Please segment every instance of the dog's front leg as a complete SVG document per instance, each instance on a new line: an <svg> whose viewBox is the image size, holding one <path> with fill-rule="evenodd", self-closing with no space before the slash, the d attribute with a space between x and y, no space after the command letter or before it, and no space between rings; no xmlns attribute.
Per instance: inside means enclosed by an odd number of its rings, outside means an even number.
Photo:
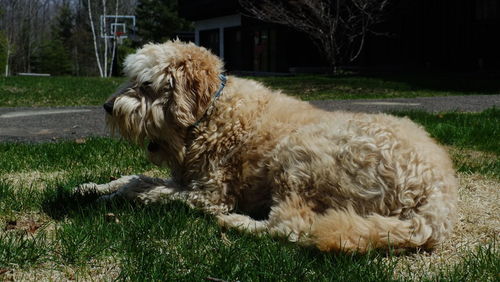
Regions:
<svg viewBox="0 0 500 282"><path fill-rule="evenodd" d="M166 201L177 196L183 192L177 184L170 179L153 178L142 175L135 175L124 179L125 183L122 182L120 187L110 194L104 195L99 198L99 200L109 200L117 197L140 202L146 204Z"/></svg>
<svg viewBox="0 0 500 282"><path fill-rule="evenodd" d="M83 184L76 188L75 193L83 194L88 193L96 193L102 196L97 200L102 201L111 200L115 198L121 198L146 204L176 200L183 202L192 208L200 209L211 214L226 214L230 209L227 205L218 201L214 201L211 193L203 190L195 189L188 189L177 184L171 179L165 179L148 177L143 175L132 175L120 178L109 183L100 185L93 183Z"/></svg>
<svg viewBox="0 0 500 282"><path fill-rule="evenodd" d="M132 175L128 176L125 176L105 184L88 183L80 185L75 189L75 193L81 194L94 193L102 196L98 200L110 200L116 197L124 198L137 201L144 203L148 203L157 202L165 199L174 194L178 194L182 192L178 185L175 184L172 180L168 179L154 178L142 175Z"/></svg>
<svg viewBox="0 0 500 282"><path fill-rule="evenodd" d="M101 195L113 193L123 187L129 183L134 179L140 177L140 175L130 175L126 176L123 176L120 178L104 184L88 183L82 184L75 188L74 193L82 195L87 194L96 194Z"/></svg>

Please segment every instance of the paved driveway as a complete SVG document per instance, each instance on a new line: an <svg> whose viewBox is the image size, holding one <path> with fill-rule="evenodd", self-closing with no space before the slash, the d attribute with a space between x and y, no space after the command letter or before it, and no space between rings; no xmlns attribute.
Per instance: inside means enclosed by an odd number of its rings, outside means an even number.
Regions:
<svg viewBox="0 0 500 282"><path fill-rule="evenodd" d="M28 108L30 107L0 108L0 142L6 141L23 142L47 142L63 140L72 140L92 136L110 136L104 125L104 111L101 107L90 106L87 107ZM478 96L456 96L406 99L402 98L394 99L366 100L334 100L314 101L310 103L320 108L331 111L336 110L344 110L364 112L385 112L399 110L425 110L430 112L451 111L477 112L495 106L500 108L500 95L480 95Z"/></svg>

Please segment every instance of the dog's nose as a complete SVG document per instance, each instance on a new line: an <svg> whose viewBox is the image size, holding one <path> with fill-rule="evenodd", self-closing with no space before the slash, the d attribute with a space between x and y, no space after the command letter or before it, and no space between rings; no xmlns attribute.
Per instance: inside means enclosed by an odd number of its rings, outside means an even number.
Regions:
<svg viewBox="0 0 500 282"><path fill-rule="evenodd" d="M114 102L113 101L109 101L104 104L103 103L103 107L106 111L108 113L111 115L112 115L113 111Z"/></svg>
<svg viewBox="0 0 500 282"><path fill-rule="evenodd" d="M159 144L152 142L150 142L147 147L147 150L150 152L155 152L159 150L160 148Z"/></svg>

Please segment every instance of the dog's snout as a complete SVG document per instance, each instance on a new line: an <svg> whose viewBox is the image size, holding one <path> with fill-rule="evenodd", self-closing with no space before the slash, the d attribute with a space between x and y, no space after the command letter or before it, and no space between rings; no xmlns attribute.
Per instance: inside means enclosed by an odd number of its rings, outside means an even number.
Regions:
<svg viewBox="0 0 500 282"><path fill-rule="evenodd" d="M108 113L111 115L113 113L114 101L109 101L105 103L104 102L103 107L106 111Z"/></svg>
<svg viewBox="0 0 500 282"><path fill-rule="evenodd" d="M160 148L159 144L152 142L150 142L147 147L147 150L150 152L155 152L159 150Z"/></svg>

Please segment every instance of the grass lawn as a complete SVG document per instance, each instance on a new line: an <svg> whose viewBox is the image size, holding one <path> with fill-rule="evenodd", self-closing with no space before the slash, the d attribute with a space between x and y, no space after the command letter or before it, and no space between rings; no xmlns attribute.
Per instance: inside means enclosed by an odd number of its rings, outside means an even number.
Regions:
<svg viewBox="0 0 500 282"><path fill-rule="evenodd" d="M317 75L306 75L287 77L261 77L253 78L277 89L281 89L286 93L297 96L304 100L343 99L388 98L404 98L461 95L477 95L500 94L500 89L499 76L487 76L448 74L388 74L366 75L347 75L334 77Z"/></svg>
<svg viewBox="0 0 500 282"><path fill-rule="evenodd" d="M252 77L271 87L277 89L281 89L288 94L297 96L304 100L340 99L381 98L442 96L456 95L499 94L500 90L499 76L488 76L449 74L416 74L410 75L396 74L386 75L345 75L336 77L321 75L302 75L286 77ZM126 78L109 78L105 79L89 77L0 77L0 107L31 106L61 106L100 105Z"/></svg>
<svg viewBox="0 0 500 282"><path fill-rule="evenodd" d="M126 79L122 78L75 77L30 77L15 76L11 77L0 77L0 107L17 107L21 106L28 107L57 106L101 105L116 89Z"/></svg>
<svg viewBox="0 0 500 282"><path fill-rule="evenodd" d="M452 237L432 253L418 252L399 255L376 253L358 255L323 253L267 236L256 237L217 227L213 218L174 202L166 205L140 206L125 202L96 203L93 196L77 197L71 196L71 189L80 183L91 182L107 182L121 175L142 173L153 176L164 176L169 173L148 163L140 148L121 141L104 138L92 138L85 141L36 144L0 143L0 279L33 280L60 280L77 279L110 280L115 279L146 280L188 280L192 281L222 279L231 281L266 280L306 281L312 280L369 281L408 280L489 281L498 281L500 270L500 255L498 237L500 222L498 205L500 186L500 110L492 109L482 113L470 114L447 113L434 115L420 112L401 112L395 114L409 117L425 126L430 133L448 148L459 172L460 184L459 221Z"/></svg>

